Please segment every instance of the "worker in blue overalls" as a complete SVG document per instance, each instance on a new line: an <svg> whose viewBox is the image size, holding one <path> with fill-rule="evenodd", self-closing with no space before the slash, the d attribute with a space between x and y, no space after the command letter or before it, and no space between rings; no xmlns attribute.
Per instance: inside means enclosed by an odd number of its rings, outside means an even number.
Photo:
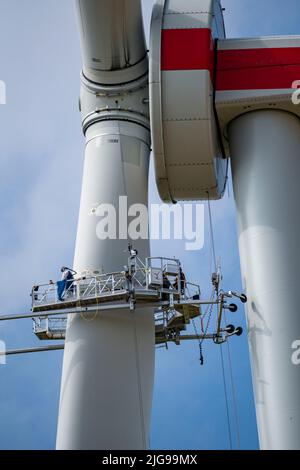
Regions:
<svg viewBox="0 0 300 470"><path fill-rule="evenodd" d="M64 300L64 296L66 292L73 292L74 284L73 286L74 280L74 274L76 274L76 272L66 267L62 267L61 269L62 277L61 275L61 280L57 282L57 292L58 298L61 302L62 301Z"/></svg>

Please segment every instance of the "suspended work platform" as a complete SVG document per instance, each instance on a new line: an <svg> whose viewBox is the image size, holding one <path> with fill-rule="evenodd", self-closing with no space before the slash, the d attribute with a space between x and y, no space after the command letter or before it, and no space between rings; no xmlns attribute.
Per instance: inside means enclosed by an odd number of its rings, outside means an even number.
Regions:
<svg viewBox="0 0 300 470"><path fill-rule="evenodd" d="M47 284L34 286L31 293L32 301L32 312L46 315L34 318L34 332L39 339L47 340L52 339L64 339L68 317L60 315L64 312L70 311L87 314L87 311L101 311L111 309L133 309L153 306L156 324L156 336L160 343L164 340L166 329L175 329L183 330L192 318L198 317L201 313L201 307L199 303L201 295L200 286L187 281L182 270L179 260L163 258L147 258L144 264L137 256L130 256L128 265L123 271L105 274L94 274L90 273L67 281L65 288L61 293L57 283L51 282ZM52 316L57 311L59 317L49 317L49 312Z"/></svg>
<svg viewBox="0 0 300 470"><path fill-rule="evenodd" d="M153 308L155 321L155 336L157 345L165 345L169 342L174 342L179 345L182 339L212 339L218 343L222 343L230 334L238 334L231 324L228 331L222 329L221 321L224 308L235 308L234 304L227 306L226 299L230 294L211 297L208 301L202 301L200 286L188 281L184 274L179 260L159 257L149 257L143 262L134 254L128 258L128 264L123 271L105 274L87 273L83 276L74 278L68 281L63 292L59 291L58 284L51 283L44 285L34 286L32 290L32 311L34 315L34 332L39 339L44 340L65 338L68 314L93 315L104 311L115 310L135 310L141 308ZM218 305L215 334L209 334L203 326L206 315L201 314L203 304L212 312L213 305ZM202 324L202 333L182 336L182 333L196 317L200 317ZM212 280L215 292L217 292L216 280L219 276L215 274Z"/></svg>
<svg viewBox="0 0 300 470"><path fill-rule="evenodd" d="M67 316L63 317L54 317L34 318L33 320L34 324L33 329L35 335L41 340L60 340L65 339L65 335L67 326Z"/></svg>
<svg viewBox="0 0 300 470"><path fill-rule="evenodd" d="M130 299L136 302L157 302L172 294L176 300L182 298L187 299L196 296L200 299L200 286L179 279L182 271L179 260L160 258L147 258L145 264L138 258L133 258L134 265L128 267L123 271L105 274L94 274L88 273L84 276L69 280L63 293L59 295L58 283L51 282L47 284L34 286L32 290L32 312L42 312L94 306L96 307L100 304L126 302Z"/></svg>
<svg viewBox="0 0 300 470"><path fill-rule="evenodd" d="M179 346L184 340L198 340L201 353L203 340L211 340L216 344L223 344L230 336L242 334L242 328L223 324L225 308L234 313L237 309L237 304L227 304L228 298L237 297L243 303L247 301L246 296L232 291L224 292L220 288L221 273L212 273L212 294L208 300L202 300L200 286L190 282L186 279L179 260L159 257L149 257L144 262L139 259L135 250L131 250L127 265L123 271L103 274L92 272L87 272L80 276L70 276L64 280L55 283L51 281L47 284L33 286L31 293L32 305L30 313L0 316L0 321L6 321L32 318L34 334L41 340L65 340L67 325L69 315L79 315L88 320L99 314L114 311L134 311L147 308L153 309L155 324L155 345L167 347L172 342ZM64 343L49 346L5 351L7 355L63 349ZM193 325L195 334L183 334L191 322ZM198 328L194 321L199 318Z"/></svg>

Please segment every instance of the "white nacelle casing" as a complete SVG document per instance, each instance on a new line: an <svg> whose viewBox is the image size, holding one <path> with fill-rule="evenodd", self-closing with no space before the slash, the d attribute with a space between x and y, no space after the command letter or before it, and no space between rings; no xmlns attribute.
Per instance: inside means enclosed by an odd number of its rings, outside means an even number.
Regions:
<svg viewBox="0 0 300 470"><path fill-rule="evenodd" d="M154 7L151 28L150 67L150 110L152 134L152 142L154 155L157 186L162 200L166 202L175 202L182 200L218 199L222 197L226 184L227 174L227 162L221 150L214 111L214 39L225 37L222 9L219 0L158 0Z"/></svg>

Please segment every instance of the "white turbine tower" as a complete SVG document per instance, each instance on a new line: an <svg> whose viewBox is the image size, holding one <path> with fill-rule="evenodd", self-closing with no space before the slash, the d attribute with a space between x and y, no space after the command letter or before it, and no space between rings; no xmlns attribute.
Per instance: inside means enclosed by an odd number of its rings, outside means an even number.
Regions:
<svg viewBox="0 0 300 470"><path fill-rule="evenodd" d="M127 252L128 240L125 232L124 239L100 240L97 235L97 211L100 204L111 204L114 208L118 208L119 196L127 196L129 206L138 203L147 205L150 143L148 100L148 61L144 33L140 0L75 0L82 45L83 69L81 80L81 105L83 128L86 139L86 151L79 221L74 263L74 269L80 274L117 272L127 263ZM57 440L57 449L145 449L148 445L154 369L154 348L155 344L153 311L145 309L133 312L119 310L96 314L92 322L80 315L74 316L68 325L64 356ZM134 242L141 258L149 257L149 243L145 239Z"/></svg>

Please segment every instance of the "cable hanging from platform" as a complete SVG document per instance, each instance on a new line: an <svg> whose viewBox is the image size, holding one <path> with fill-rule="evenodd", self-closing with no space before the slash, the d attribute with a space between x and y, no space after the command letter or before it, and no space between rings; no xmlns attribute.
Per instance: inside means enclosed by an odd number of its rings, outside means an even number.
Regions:
<svg viewBox="0 0 300 470"><path fill-rule="evenodd" d="M231 357L230 346L227 341L227 349L228 359L231 390L234 414L235 420L237 440L237 447L240 448L240 427L237 404L236 391L233 372L233 367ZM208 206L209 222L209 229L211 245L211 254L213 261L215 269L215 273L219 276L218 280L218 284L216 287L216 293L219 294L219 283L221 279L220 266L217 265L216 249L215 244L214 228L213 221L213 217L210 198L208 192L208 198L207 202ZM225 402L227 422L229 445L232 451L233 445L232 432L230 420L229 399L227 389L227 384L225 370L224 358L223 353L222 344L220 344L220 357L223 383ZM227 323L225 311L224 314L223 323L225 319L225 327Z"/></svg>

